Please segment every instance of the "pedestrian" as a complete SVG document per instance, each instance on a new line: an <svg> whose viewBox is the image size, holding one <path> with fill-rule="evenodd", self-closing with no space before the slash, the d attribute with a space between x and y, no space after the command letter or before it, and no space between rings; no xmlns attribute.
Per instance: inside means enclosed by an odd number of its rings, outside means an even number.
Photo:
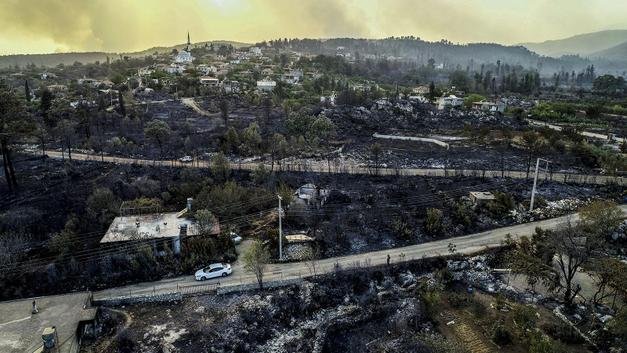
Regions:
<svg viewBox="0 0 627 353"><path fill-rule="evenodd" d="M389 254L387 256L387 266L391 265L390 264L391 258Z"/></svg>
<svg viewBox="0 0 627 353"><path fill-rule="evenodd" d="M35 300L33 300L32 303L32 309L31 313L33 314L37 314L39 311Z"/></svg>

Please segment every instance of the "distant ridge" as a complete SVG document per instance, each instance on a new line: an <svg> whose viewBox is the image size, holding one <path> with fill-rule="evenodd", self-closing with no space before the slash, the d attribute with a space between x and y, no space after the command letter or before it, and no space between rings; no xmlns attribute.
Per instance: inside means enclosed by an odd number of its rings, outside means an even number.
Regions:
<svg viewBox="0 0 627 353"><path fill-rule="evenodd" d="M557 40L550 40L538 43L523 43L521 45L539 54L548 56L557 57L565 55L578 55L586 57L620 45L627 42L627 30L608 30L583 34Z"/></svg>
<svg viewBox="0 0 627 353"><path fill-rule="evenodd" d="M626 42L610 48L591 54L590 57L594 57L603 58L608 60L623 61L627 61L627 40Z"/></svg>
<svg viewBox="0 0 627 353"><path fill-rule="evenodd" d="M171 46L155 47L141 51L125 53L87 52L54 53L44 54L27 54L5 55L0 55L0 68L12 67L16 65L21 66L32 64L39 66L53 67L60 64L67 65L71 65L76 62L86 63L105 62L108 56L112 60L121 56L138 57L150 55L156 52L161 54L170 52L174 49L181 49L185 47L185 44ZM232 45L237 48L248 46L252 44L231 41L218 40L195 43L191 46L201 46L213 44L217 46L220 45Z"/></svg>

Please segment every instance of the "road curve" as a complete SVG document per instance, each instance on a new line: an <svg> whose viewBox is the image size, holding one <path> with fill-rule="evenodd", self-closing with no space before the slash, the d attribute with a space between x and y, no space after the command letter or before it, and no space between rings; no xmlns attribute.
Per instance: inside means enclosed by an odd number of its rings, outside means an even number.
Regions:
<svg viewBox="0 0 627 353"><path fill-rule="evenodd" d="M360 165L350 161L337 160L325 161L311 160L285 161L275 164L275 169L281 171L307 172L337 174L381 175L416 176L441 177L466 176L470 177L528 179L533 177L533 173L528 174L524 171L507 170L509 171L491 170L461 169L396 168L380 168L376 169ZM174 160L158 160L138 159L80 153L72 153L72 160L135 165L156 166L179 168L209 168L210 162L197 160L191 163L184 163ZM557 182L604 185L608 184L627 185L627 178L602 175L596 175L561 173L548 173L540 172L539 176L540 180L548 179ZM270 169L271 165L265 162L243 162L241 163L232 163L232 168L244 170L254 170L262 165ZM45 153L51 158L60 159L64 157L63 152L49 150Z"/></svg>
<svg viewBox="0 0 627 353"><path fill-rule="evenodd" d="M316 260L315 265L317 274L329 273L335 271L336 267L347 268L357 266L366 267L386 264L388 254L393 263L449 255L449 244L454 244L457 253L470 254L489 248L499 247L509 234L515 239L524 236L531 236L536 228L555 229L569 222L578 220L578 214L572 214L566 216L496 229L455 238L446 239L420 244L359 254ZM145 295L176 292L179 288L197 284L192 275L104 290L92 293L95 300L103 300L117 298L130 295ZM297 263L269 264L264 273L264 281L296 279L311 276L311 262L295 262ZM235 263L233 267L233 275L223 279L213 280L205 283L219 282L221 287L256 283L255 276L245 271L240 264ZM627 216L627 205L622 205L621 210Z"/></svg>

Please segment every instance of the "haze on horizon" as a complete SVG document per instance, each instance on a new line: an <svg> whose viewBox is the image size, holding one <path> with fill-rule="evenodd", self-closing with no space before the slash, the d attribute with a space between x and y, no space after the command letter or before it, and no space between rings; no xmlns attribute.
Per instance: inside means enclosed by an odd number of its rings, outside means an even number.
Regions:
<svg viewBox="0 0 627 353"><path fill-rule="evenodd" d="M230 40L250 43L277 38L315 38L348 37L376 38L411 35L428 40L446 39L455 42L491 42L510 44L563 38L578 34L602 30L627 28L627 2L622 0L300 0L296 2L291 0L157 0L1 0L0 5L0 22L3 26L0 36L0 54L42 53L76 51L126 52L143 50L155 46L167 46L184 42L187 31L191 33L193 42L212 40Z"/></svg>

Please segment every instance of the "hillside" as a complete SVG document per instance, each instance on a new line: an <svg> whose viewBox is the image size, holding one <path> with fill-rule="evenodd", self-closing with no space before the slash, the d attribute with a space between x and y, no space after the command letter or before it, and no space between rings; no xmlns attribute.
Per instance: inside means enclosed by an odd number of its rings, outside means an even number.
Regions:
<svg viewBox="0 0 627 353"><path fill-rule="evenodd" d="M621 44L627 42L627 30L609 30L578 35L563 39L553 40L537 43L526 43L520 44L530 50L542 55L557 57L564 55L574 55L589 56L594 53L598 53Z"/></svg>
<svg viewBox="0 0 627 353"><path fill-rule="evenodd" d="M4 68L11 67L16 65L23 66L34 64L38 66L43 66L52 67L61 64L70 65L76 62L87 63L93 63L97 61L104 62L109 58L113 59L122 56L138 57L143 56L150 55L156 52L161 53L166 53L170 52L174 49L181 49L185 47L185 43L167 47L155 47L138 52L124 53L119 54L117 53L93 52L79 53L66 53L34 54L10 55L0 56L0 68ZM232 45L237 48L250 45L251 44L229 41L210 41L206 42L193 43L192 46L201 46L212 43L217 46L222 45Z"/></svg>
<svg viewBox="0 0 627 353"><path fill-rule="evenodd" d="M591 57L595 57L604 58L608 60L621 61L627 61L627 41L626 41L618 45L589 55Z"/></svg>

